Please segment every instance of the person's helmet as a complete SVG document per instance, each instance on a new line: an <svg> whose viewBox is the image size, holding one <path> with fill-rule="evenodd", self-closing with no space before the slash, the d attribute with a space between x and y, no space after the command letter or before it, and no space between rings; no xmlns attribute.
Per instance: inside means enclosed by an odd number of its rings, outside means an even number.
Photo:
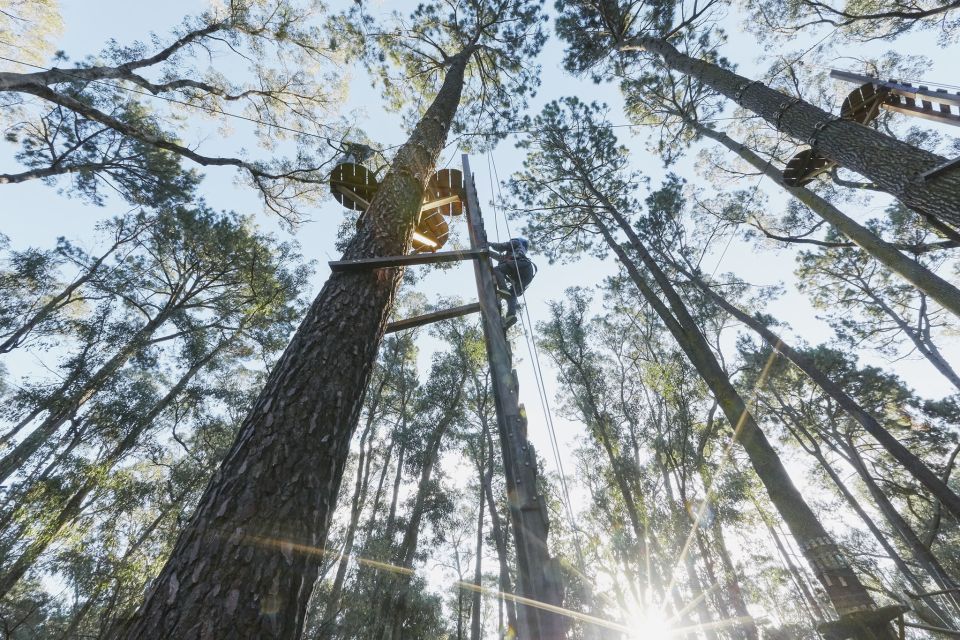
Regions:
<svg viewBox="0 0 960 640"><path fill-rule="evenodd" d="M529 249L529 242L526 238L522 237L515 238L520 244L525 252Z"/></svg>

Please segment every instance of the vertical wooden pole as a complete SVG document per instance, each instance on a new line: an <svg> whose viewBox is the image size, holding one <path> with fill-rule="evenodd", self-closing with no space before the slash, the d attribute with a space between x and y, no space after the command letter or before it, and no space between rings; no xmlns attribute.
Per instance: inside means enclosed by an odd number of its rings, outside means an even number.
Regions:
<svg viewBox="0 0 960 640"><path fill-rule="evenodd" d="M519 402L517 378L503 327L493 274L488 259L476 259L474 265L495 402L508 496L508 503L515 542L518 568L517 595L556 607L562 606L563 586L558 561L550 556L547 544L549 521L543 498L537 491L538 472L535 450L527 439L526 418ZM541 608L520 603L518 607L518 640L556 640L565 637L568 625L566 618ZM462 157L467 221L472 249L486 249L488 243L480 212L479 201L468 157L465 153Z"/></svg>

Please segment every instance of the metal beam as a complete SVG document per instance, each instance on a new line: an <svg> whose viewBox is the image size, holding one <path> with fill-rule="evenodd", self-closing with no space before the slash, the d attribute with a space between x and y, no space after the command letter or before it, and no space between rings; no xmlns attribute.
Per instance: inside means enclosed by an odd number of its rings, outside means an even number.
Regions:
<svg viewBox="0 0 960 640"><path fill-rule="evenodd" d="M404 319L388 324L384 333L389 333L417 327L448 319L479 312L481 308L480 303L472 303L472 304L455 307L422 315Z"/></svg>
<svg viewBox="0 0 960 640"><path fill-rule="evenodd" d="M332 272L359 271L382 268L401 267L414 265L450 262L486 257L488 253L486 249L463 250L381 257L336 261L328 262Z"/></svg>

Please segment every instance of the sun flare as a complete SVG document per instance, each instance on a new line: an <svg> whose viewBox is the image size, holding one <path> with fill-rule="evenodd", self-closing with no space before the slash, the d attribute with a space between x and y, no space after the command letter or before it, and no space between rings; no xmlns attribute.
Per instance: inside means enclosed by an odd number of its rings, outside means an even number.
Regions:
<svg viewBox="0 0 960 640"><path fill-rule="evenodd" d="M667 616L661 611L639 611L628 618L627 625L629 629L629 640L667 640L673 637L674 631Z"/></svg>

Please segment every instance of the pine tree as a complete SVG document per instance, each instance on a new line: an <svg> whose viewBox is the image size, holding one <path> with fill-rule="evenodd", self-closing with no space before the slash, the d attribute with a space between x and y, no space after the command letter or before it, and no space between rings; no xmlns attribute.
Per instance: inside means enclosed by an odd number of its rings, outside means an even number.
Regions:
<svg viewBox="0 0 960 640"><path fill-rule="evenodd" d="M177 542L169 560L125 634L128 638L218 635L298 638L321 558L352 435L402 269L387 269L356 273L334 273L325 284L246 419L235 444ZM435 89L432 102L396 155L343 258L404 255L425 188L457 114L463 88L485 81L492 101L471 105L483 116L488 105L514 104L536 80L527 60L542 44L538 3L500 2L474 2L464 12L447 15L435 4L422 5L413 13L418 29L412 32L385 33L401 63L419 68Z"/></svg>

